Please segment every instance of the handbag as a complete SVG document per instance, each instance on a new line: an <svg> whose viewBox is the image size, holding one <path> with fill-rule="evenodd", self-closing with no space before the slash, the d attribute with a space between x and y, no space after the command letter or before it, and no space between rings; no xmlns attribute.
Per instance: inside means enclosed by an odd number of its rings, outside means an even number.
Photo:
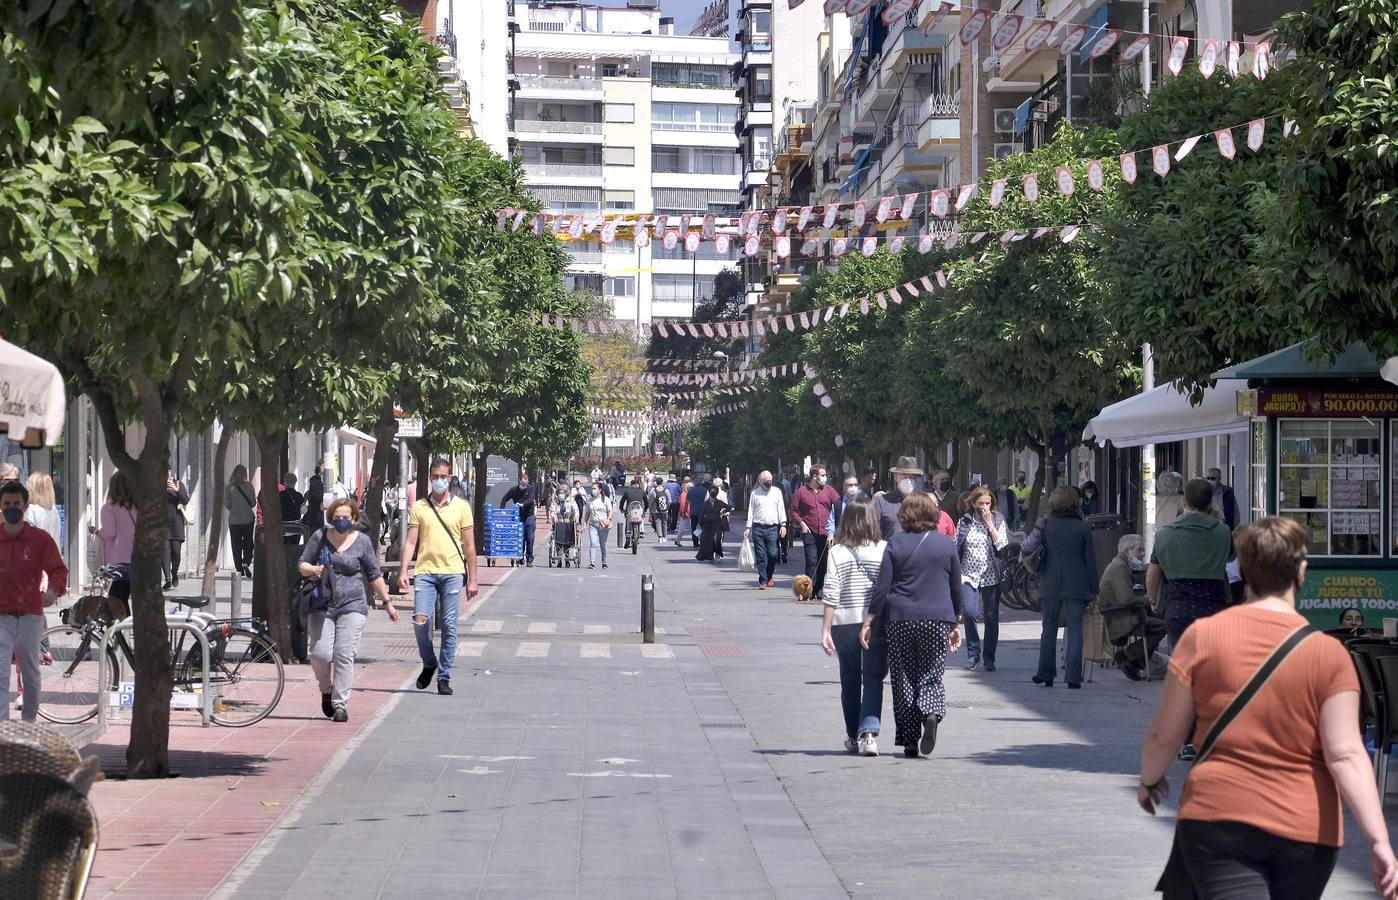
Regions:
<svg viewBox="0 0 1398 900"><path fill-rule="evenodd" d="M1226 707L1200 745L1193 766L1200 764L1208 757L1220 736L1244 710L1281 664L1303 641L1319 630L1309 624L1305 624L1293 631L1268 657ZM1177 828L1169 858L1154 890L1164 893L1165 900L1197 900L1198 896L1190 879L1180 847Z"/></svg>
<svg viewBox="0 0 1398 900"><path fill-rule="evenodd" d="M320 545L317 564L321 566L321 573L319 577L302 576L299 588L302 601L302 613L325 612L333 602L333 573L331 563L332 550L322 528L318 533Z"/></svg>

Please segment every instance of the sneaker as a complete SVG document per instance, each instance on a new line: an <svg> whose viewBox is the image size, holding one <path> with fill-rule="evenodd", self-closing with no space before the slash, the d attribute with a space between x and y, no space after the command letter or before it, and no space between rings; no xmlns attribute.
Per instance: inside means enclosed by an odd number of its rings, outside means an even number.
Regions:
<svg viewBox="0 0 1398 900"><path fill-rule="evenodd" d="M1137 663L1131 662L1122 663L1120 668L1124 676L1130 680L1138 682L1144 680L1144 673Z"/></svg>
<svg viewBox="0 0 1398 900"><path fill-rule="evenodd" d="M996 667L994 663L988 661L983 663L983 671L988 672L992 672L996 671Z"/></svg>
<svg viewBox="0 0 1398 900"><path fill-rule="evenodd" d="M876 757L879 755L876 736L870 732L866 732L858 739L858 751L859 755L869 757Z"/></svg>
<svg viewBox="0 0 1398 900"><path fill-rule="evenodd" d="M972 671L976 669L980 666L980 658L971 658L964 668L968 671Z"/></svg>
<svg viewBox="0 0 1398 900"><path fill-rule="evenodd" d="M454 692L447 678L437 679L437 690L440 695L452 695Z"/></svg>
<svg viewBox="0 0 1398 900"><path fill-rule="evenodd" d="M774 585L774 578L769 578L765 583L767 588L772 588Z"/></svg>
<svg viewBox="0 0 1398 900"><path fill-rule="evenodd" d="M595 563L589 563L589 564L588 568L591 570L596 568L596 567Z"/></svg>
<svg viewBox="0 0 1398 900"><path fill-rule="evenodd" d="M849 753L854 754L859 752L859 743L855 738L847 737L844 743L845 750Z"/></svg>
<svg viewBox="0 0 1398 900"><path fill-rule="evenodd" d="M328 718L334 717L335 709L331 701L331 693L322 693L321 698L321 708L324 715Z"/></svg>
<svg viewBox="0 0 1398 900"><path fill-rule="evenodd" d="M932 753L936 745L939 719L934 715L925 718L923 725L923 733L919 742L918 749L921 755L927 756Z"/></svg>
<svg viewBox="0 0 1398 900"><path fill-rule="evenodd" d="M438 668L435 664L430 666L424 666L416 682L417 689L426 689Z"/></svg>
<svg viewBox="0 0 1398 900"><path fill-rule="evenodd" d="M333 708L333 721L341 723L348 721L348 716L346 708L342 706Z"/></svg>
<svg viewBox="0 0 1398 900"><path fill-rule="evenodd" d="M606 569L608 568L608 564L604 561L601 566L602 569Z"/></svg>
<svg viewBox="0 0 1398 900"><path fill-rule="evenodd" d="M1185 744L1178 753L1177 759L1181 761L1191 762L1195 761L1198 755L1197 748L1192 744Z"/></svg>
<svg viewBox="0 0 1398 900"><path fill-rule="evenodd" d="M917 746L905 746L903 752L904 756L907 758L918 758L919 755Z"/></svg>

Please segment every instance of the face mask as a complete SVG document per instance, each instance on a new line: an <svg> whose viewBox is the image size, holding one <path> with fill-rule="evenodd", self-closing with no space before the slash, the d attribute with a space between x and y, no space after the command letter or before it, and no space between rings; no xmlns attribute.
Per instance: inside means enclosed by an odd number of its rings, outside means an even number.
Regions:
<svg viewBox="0 0 1398 900"><path fill-rule="evenodd" d="M351 519L347 517L337 517L332 523L334 528L338 533L343 534L348 532L352 528L353 524Z"/></svg>
<svg viewBox="0 0 1398 900"><path fill-rule="evenodd" d="M433 478L430 485L433 492L439 494L445 493L449 488L450 485L448 479L442 478Z"/></svg>
<svg viewBox="0 0 1398 900"><path fill-rule="evenodd" d="M524 481L519 481L518 486L522 489L528 488L528 482Z"/></svg>
<svg viewBox="0 0 1398 900"><path fill-rule="evenodd" d="M901 495L905 496L911 494L913 491L915 486L913 480L910 478L903 478L898 483L898 489Z"/></svg>
<svg viewBox="0 0 1398 900"><path fill-rule="evenodd" d="M773 483L772 479L764 479L761 483L762 488L771 488Z"/></svg>
<svg viewBox="0 0 1398 900"><path fill-rule="evenodd" d="M857 484L847 486L845 490L847 495L852 498L856 496L859 492L859 488Z"/></svg>
<svg viewBox="0 0 1398 900"><path fill-rule="evenodd" d="M23 517L23 511L20 507L12 506L4 508L3 515L5 521L11 525L20 523Z"/></svg>
<svg viewBox="0 0 1398 900"><path fill-rule="evenodd" d="M1133 571L1145 571L1148 567L1148 563L1143 559L1139 559L1132 557L1128 559L1130 567Z"/></svg>
<svg viewBox="0 0 1398 900"><path fill-rule="evenodd" d="M826 485L827 481L827 477L823 475L817 477L818 484L822 486Z"/></svg>

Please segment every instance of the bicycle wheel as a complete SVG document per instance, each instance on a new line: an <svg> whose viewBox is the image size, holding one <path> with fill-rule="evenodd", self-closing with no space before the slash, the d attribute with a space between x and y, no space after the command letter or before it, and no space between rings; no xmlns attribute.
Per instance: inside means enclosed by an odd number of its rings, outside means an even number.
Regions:
<svg viewBox="0 0 1398 900"><path fill-rule="evenodd" d="M101 693L98 682L98 638L75 626L61 625L48 628L40 639L52 660L41 664L41 693L38 713L45 719L56 723L73 724L84 722L96 715ZM115 651L108 647L108 689L114 691L119 688L120 672Z"/></svg>
<svg viewBox="0 0 1398 900"><path fill-rule="evenodd" d="M273 711L281 699L285 680L283 663L274 645L266 638L256 632L235 628L224 638L211 640L210 686L217 692L212 718L216 724L228 727L244 727L260 721ZM197 646L190 650L176 688L191 692L201 685L200 674L201 649Z"/></svg>

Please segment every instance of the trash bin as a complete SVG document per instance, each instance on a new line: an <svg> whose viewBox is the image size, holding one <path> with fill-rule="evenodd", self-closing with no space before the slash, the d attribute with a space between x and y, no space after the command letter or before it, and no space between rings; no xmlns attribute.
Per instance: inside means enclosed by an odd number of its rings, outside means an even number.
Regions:
<svg viewBox="0 0 1398 900"><path fill-rule="evenodd" d="M309 535L309 529L301 522L287 523L282 523L282 542L284 546L286 569L287 607L290 613L293 656L300 662L307 662L307 638L299 607L300 599L297 589L300 579L297 568L299 559ZM264 563L264 528L258 525L254 533L253 586L252 597L252 616L268 620L269 601Z"/></svg>
<svg viewBox="0 0 1398 900"><path fill-rule="evenodd" d="M1121 538L1129 533L1124 518L1119 514L1109 513L1087 516L1086 521L1090 529L1097 570L1094 576L1099 583L1104 570L1117 553L1117 546Z"/></svg>

